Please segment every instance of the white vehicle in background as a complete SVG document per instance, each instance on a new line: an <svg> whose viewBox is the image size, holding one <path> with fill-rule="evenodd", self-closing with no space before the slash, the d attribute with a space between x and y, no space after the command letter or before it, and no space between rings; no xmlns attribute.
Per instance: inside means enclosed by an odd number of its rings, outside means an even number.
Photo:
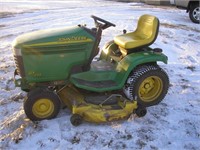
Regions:
<svg viewBox="0 0 200 150"><path fill-rule="evenodd" d="M200 23L200 0L170 0L170 3L178 7L179 8L186 9L187 14L189 11L189 16L192 22L196 23Z"/></svg>

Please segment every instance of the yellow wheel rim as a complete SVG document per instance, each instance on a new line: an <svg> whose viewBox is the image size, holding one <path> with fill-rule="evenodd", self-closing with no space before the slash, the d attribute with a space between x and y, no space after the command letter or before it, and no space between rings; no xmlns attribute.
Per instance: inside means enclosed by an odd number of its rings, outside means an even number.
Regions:
<svg viewBox="0 0 200 150"><path fill-rule="evenodd" d="M44 99L46 98L42 99L38 99L34 104L32 108L32 111L35 116L39 118L46 118L48 117L53 113L54 109L54 105L52 101L48 99Z"/></svg>
<svg viewBox="0 0 200 150"><path fill-rule="evenodd" d="M141 100L145 102L151 102L155 100L159 97L162 92L163 88L163 84L162 80L159 77L155 76L151 76L147 78L140 84L138 93Z"/></svg>

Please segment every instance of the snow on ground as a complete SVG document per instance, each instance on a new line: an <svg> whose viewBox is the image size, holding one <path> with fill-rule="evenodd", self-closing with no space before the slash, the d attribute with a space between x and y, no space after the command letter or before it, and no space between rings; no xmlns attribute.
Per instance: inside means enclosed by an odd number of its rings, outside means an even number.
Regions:
<svg viewBox="0 0 200 150"><path fill-rule="evenodd" d="M122 3L110 1L90 0L75 0L57 1L37 0L33 1L27 0L18 1L14 0L6 0L0 2L0 65L0 141L0 149L11 149L15 150L36 149L43 149L47 150L56 149L136 149L151 149L155 150L162 149L189 149L196 150L200 148L200 51L200 25L193 24L184 10L180 10L173 7L159 7L136 3ZM151 14L157 16L160 20L160 31L158 39L151 47L160 47L169 58L169 65L160 64L169 74L171 86L166 97L159 105L148 108L148 113L144 118L139 118L132 116L126 121L113 122L99 125L85 122L80 127L74 127L69 123L70 113L67 109L61 110L57 118L34 123L26 119L23 109L23 100L26 94L14 86L13 79L13 74L15 67L12 55L11 44L14 39L19 35L24 33L41 29L69 26L80 24L87 24L89 28L93 26L93 21L89 16L93 14L115 23L118 27L107 29L103 34L101 46L107 41L112 40L113 36L121 34L123 29L130 31L134 30L139 16L143 14Z"/></svg>

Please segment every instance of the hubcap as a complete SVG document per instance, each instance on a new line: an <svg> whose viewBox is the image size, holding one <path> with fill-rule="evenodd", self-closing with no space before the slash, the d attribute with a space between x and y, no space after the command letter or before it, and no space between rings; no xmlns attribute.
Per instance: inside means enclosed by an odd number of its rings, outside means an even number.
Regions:
<svg viewBox="0 0 200 150"><path fill-rule="evenodd" d="M147 78L141 83L141 85L139 87L139 96L141 100L145 102L149 102L153 101L158 98L162 91L163 87L163 85L162 81L159 77L155 76L151 76Z"/></svg>
<svg viewBox="0 0 200 150"><path fill-rule="evenodd" d="M54 106L52 102L53 101L51 101L48 99L40 99L36 101L33 106L32 111L35 116L39 118L44 118L48 117L52 114L54 110Z"/></svg>
<svg viewBox="0 0 200 150"><path fill-rule="evenodd" d="M193 12L193 16L196 20L200 21L200 7L196 7L198 8L195 8Z"/></svg>

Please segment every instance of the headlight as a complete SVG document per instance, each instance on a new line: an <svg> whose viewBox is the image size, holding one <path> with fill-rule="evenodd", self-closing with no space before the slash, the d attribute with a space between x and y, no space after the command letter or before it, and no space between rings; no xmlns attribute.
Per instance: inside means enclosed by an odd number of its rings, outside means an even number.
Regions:
<svg viewBox="0 0 200 150"><path fill-rule="evenodd" d="M13 52L14 56L22 56L21 49L19 48L13 48Z"/></svg>

